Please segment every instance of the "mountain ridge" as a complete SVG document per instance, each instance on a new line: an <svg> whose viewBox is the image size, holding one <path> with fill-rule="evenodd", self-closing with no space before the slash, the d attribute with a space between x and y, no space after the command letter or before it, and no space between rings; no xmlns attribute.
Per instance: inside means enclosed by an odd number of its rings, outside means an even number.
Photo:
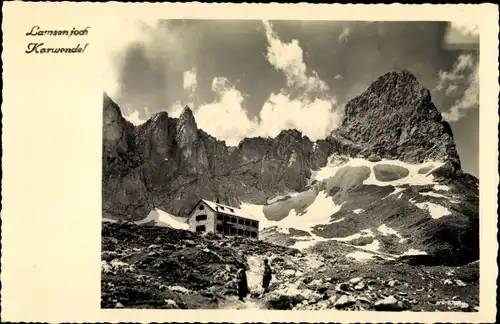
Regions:
<svg viewBox="0 0 500 324"><path fill-rule="evenodd" d="M432 102L429 91L420 85L409 71L385 73L372 83L363 93L348 102L342 124L327 137L313 142L299 130L283 130L274 138L255 137L243 139L237 146L232 147L199 129L191 109L186 106L179 118L171 118L166 111L155 114L145 123L135 127L123 118L118 106L107 94L103 94L104 110L103 146L103 218L131 221L143 220L155 207L176 216L185 216L199 197L238 207L243 203L266 207L271 199L295 192L298 196L270 204L272 208L259 207L265 220L289 218L292 211L298 216L318 201L324 201L328 204L317 211L329 215L328 207L332 218L326 217L324 227L306 229L306 233L315 238L329 237L334 233L354 234L365 223L376 227L386 225L399 226L401 231L417 235L418 248L426 247L432 251L446 250L442 258L451 261L457 257L474 260L478 254L478 235L475 231L478 223L478 179L462 171L451 128L443 119ZM449 223L429 216L435 205L446 211L454 219ZM347 220L333 224L334 215L345 215ZM410 171L410 165L422 165L422 170ZM429 190L433 191L434 198L421 193ZM328 176L317 178L318 173L331 172ZM451 231L456 231L457 239L447 235ZM279 231L269 236L270 241L276 237ZM366 209L359 215L353 210ZM472 246L465 246L467 238ZM460 197L458 205L452 202ZM413 178L423 183L411 182Z"/></svg>
<svg viewBox="0 0 500 324"><path fill-rule="evenodd" d="M289 190L304 190L311 171L325 166L328 156L335 152L353 157L383 159L396 159L407 162L423 162L431 156L437 161L447 161L452 173L462 174L459 158L453 140L453 134L447 122L443 120L430 100L430 95L407 70L398 73L390 72L378 78L367 90L347 104L345 116L341 126L324 139L313 142L299 131L294 129L282 130L275 138L253 137L244 139L235 147L228 147L223 140L219 140L198 128L191 109L185 109L179 118L170 118L167 112L160 112L151 117L147 122L132 129L133 125L124 119L118 107L111 98L104 94L105 107L110 106L114 110L105 109L105 114L115 118L115 122L124 126L117 130L105 123L104 153L109 152L109 147L113 146L117 153L139 151L131 154L131 160L154 162L152 168L162 170L170 168L170 174L177 172L187 175L202 175L208 172L215 177L220 177L222 173L217 169L230 170L235 168L234 158L242 165L259 162L272 168L279 169L276 165L269 165L268 160L273 157L285 162L292 171L283 170L281 178ZM385 124L389 120L395 120L394 116L399 114L404 116L415 107L431 111L430 118L419 120L425 129L414 137L417 127L410 123L416 118L423 118L421 113L405 121L400 118L395 121L401 124L400 129L392 130ZM407 97L411 104L407 104L403 112L383 103L389 99L379 99L378 104L383 109L370 109L370 99L392 95L398 89L404 93L411 93ZM390 119L385 118L383 123L372 122L375 117L389 110ZM226 199L223 194L219 196L227 203L239 203L230 197ZM121 139L113 141L117 133L125 134L125 140ZM269 174L264 174L263 183L269 183ZM177 213L182 212L178 207L167 211ZM167 168L164 161L173 157L175 162L169 161ZM275 190L271 194L280 194L285 190ZM423 134L429 130L433 131L430 137ZM104 165L103 172L109 172L108 165ZM261 158L252 158L248 151ZM235 152L239 152L243 158L238 159ZM276 150L276 154L268 153L272 149ZM127 161L124 165L136 165ZM432 139L440 139L435 144ZM208 198L216 198L212 193ZM362 121L357 120L361 114ZM410 143L402 145L405 140ZM258 202L264 201L261 196Z"/></svg>

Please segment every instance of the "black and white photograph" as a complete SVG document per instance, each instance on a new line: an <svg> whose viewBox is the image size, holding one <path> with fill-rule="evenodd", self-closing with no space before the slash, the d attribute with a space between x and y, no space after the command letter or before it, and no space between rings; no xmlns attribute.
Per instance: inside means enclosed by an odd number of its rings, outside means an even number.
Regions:
<svg viewBox="0 0 500 324"><path fill-rule="evenodd" d="M450 312L478 312L479 305L479 26L445 21L358 21L145 19L124 21L118 38L109 40L102 104L102 180L101 309L215 309Z"/></svg>

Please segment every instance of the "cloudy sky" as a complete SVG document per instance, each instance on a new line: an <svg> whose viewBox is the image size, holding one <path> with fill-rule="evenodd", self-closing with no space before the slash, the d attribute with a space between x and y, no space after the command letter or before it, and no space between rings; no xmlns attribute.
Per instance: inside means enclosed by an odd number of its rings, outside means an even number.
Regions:
<svg viewBox="0 0 500 324"><path fill-rule="evenodd" d="M236 145L245 136L276 136L282 129L293 128L299 129L313 140L325 137L342 122L343 108L348 101L363 91L378 77L386 72L403 69L409 69L424 86L430 89L435 105L452 127L464 170L478 176L479 91L478 68L478 54L479 32L476 26L465 24L438 22L371 22L215 20L175 20L147 21L125 21L119 28L121 37L110 38L106 61L105 90L120 106L126 118L136 124L144 123L151 115L160 111L167 111L170 116L177 117L186 104L193 109L199 127L230 145Z"/></svg>

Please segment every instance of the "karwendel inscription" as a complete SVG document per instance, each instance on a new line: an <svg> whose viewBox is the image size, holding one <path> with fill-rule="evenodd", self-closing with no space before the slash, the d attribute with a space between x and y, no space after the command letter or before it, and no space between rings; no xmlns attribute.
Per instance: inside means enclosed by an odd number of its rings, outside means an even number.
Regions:
<svg viewBox="0 0 500 324"><path fill-rule="evenodd" d="M37 41L29 42L24 53L31 54L71 54L84 53L90 43L81 44L83 43L72 44L68 46L53 46L49 45L39 40ZM74 37L81 37L88 36L91 27L87 26L82 28L73 27L69 29L43 29L39 26L35 24L25 35L29 37L44 37L49 36L73 38Z"/></svg>

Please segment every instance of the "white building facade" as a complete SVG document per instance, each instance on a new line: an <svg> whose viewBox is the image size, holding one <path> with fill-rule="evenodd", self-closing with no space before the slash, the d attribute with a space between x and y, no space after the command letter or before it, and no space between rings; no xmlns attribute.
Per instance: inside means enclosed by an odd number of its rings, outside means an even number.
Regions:
<svg viewBox="0 0 500 324"><path fill-rule="evenodd" d="M191 231L200 233L209 232L230 236L240 236L258 239L259 237L259 221L249 214L240 209L214 202L203 199L201 199L193 208L189 214L189 228Z"/></svg>

